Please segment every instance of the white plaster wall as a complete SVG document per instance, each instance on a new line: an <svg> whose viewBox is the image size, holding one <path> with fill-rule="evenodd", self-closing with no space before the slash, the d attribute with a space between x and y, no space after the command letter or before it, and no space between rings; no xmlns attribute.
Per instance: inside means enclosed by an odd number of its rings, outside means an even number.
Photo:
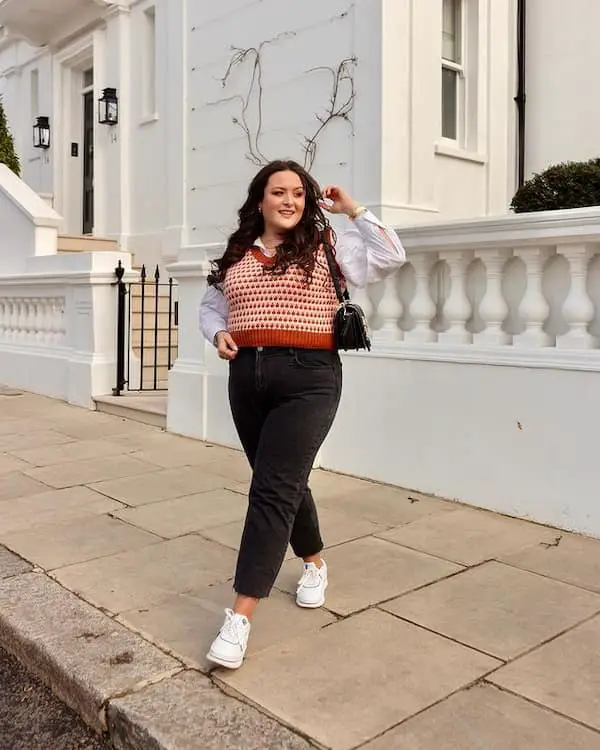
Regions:
<svg viewBox="0 0 600 750"><path fill-rule="evenodd" d="M381 95L382 121L382 178L381 215L388 222L396 225L431 222L440 219L464 218L505 213L514 191L515 177L515 67L516 3L511 0L465 0L466 52L466 111L468 122L464 143L452 142L441 138L441 72L442 0L383 0L382 66L383 82Z"/></svg>
<svg viewBox="0 0 600 750"><path fill-rule="evenodd" d="M282 6L274 0L255 3L227 0L219 4L188 4L187 160L189 181L186 199L190 245L222 241L232 230L236 210L243 201L248 183L258 168L246 159L248 144L244 135L231 119L240 116L240 101L234 97L247 95L252 73L252 59L234 69L227 87L221 84L233 54L232 48L246 49L264 44L261 51L263 96L260 147L267 158L292 158L302 161L302 138L313 135L319 125L317 115L325 112L332 88L331 75L326 71L311 71L315 66L337 67L341 60L354 56L355 10L341 0L324 3L314 0ZM322 182L341 182L353 188L352 170L353 146L350 124L336 120L325 132L320 142L313 173ZM377 154L378 133L363 130L356 136L363 148ZM248 116L254 138L257 130L257 96L256 92L251 98ZM377 41L373 40L376 55Z"/></svg>
<svg viewBox="0 0 600 750"><path fill-rule="evenodd" d="M53 191L53 175L52 150L44 151L34 149L32 128L38 114L53 118L52 77L52 67L51 56L48 52L31 46L23 41L7 44L0 52L0 92L2 96L9 124L21 162L21 176L36 192L51 195ZM37 69L39 77L39 112L32 112L31 91L31 72Z"/></svg>
<svg viewBox="0 0 600 750"><path fill-rule="evenodd" d="M600 509L598 505L596 448L600 402L597 373L461 364L406 361L368 356L344 357L344 392L335 424L321 454L322 467L416 489L505 513L600 536Z"/></svg>
<svg viewBox="0 0 600 750"><path fill-rule="evenodd" d="M600 100L596 94L598 87L598 71L600 67L600 48L596 42L600 25L600 4L595 0L582 0L569 4L561 0L527 0L527 76L526 169L528 174L540 171L552 164L570 160L584 160L600 156Z"/></svg>

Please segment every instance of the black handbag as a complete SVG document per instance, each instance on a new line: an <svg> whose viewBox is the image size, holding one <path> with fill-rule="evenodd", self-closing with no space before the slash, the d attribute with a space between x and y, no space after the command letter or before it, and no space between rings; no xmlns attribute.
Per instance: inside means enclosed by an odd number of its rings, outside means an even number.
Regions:
<svg viewBox="0 0 600 750"><path fill-rule="evenodd" d="M364 312L360 306L351 302L347 289L342 292L337 264L333 256L330 243L325 239L323 247L338 300L340 304L334 316L333 326L336 349L349 350L360 350L365 349L370 351L371 345L368 324Z"/></svg>

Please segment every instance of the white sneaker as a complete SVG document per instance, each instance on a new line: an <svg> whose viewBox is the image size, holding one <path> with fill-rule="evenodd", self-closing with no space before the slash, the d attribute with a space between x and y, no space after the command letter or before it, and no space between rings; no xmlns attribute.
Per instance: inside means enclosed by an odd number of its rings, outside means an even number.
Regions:
<svg viewBox="0 0 600 750"><path fill-rule="evenodd" d="M305 608L320 608L325 602L325 591L328 585L327 566L323 560L322 565L319 569L313 562L304 564L304 571L298 585L296 595L296 602L298 606Z"/></svg>
<svg viewBox="0 0 600 750"><path fill-rule="evenodd" d="M225 621L217 637L213 642L207 655L207 659L221 666L231 669L238 669L242 664L246 650L251 626L249 620L243 615L234 613L231 609L225 609Z"/></svg>

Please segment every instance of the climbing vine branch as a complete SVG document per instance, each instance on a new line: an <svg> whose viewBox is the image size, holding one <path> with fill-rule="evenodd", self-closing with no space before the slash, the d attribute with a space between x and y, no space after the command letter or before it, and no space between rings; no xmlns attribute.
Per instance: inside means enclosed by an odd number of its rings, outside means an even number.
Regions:
<svg viewBox="0 0 600 750"><path fill-rule="evenodd" d="M312 68L307 72L325 71L331 74L332 80L332 89L328 106L324 115L316 115L319 125L312 137L305 137L303 149L304 153L304 166L309 172L315 161L319 137L332 121L339 119L350 122L350 114L354 106L355 94L353 68L357 63L357 59L353 57L342 60L336 69L324 66Z"/></svg>

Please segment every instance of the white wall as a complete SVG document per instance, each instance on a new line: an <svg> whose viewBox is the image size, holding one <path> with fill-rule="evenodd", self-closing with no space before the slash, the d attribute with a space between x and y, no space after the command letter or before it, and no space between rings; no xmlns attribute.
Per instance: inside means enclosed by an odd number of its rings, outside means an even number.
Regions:
<svg viewBox="0 0 600 750"><path fill-rule="evenodd" d="M541 171L551 164L572 160L585 160L600 156L600 100L597 95L600 64L600 48L597 42L598 29L600 25L600 4L595 0L579 0L570 4L560 0L527 0L527 50L526 169L528 174Z"/></svg>
<svg viewBox="0 0 600 750"><path fill-rule="evenodd" d="M355 11L341 0L286 4L285 9L275 0L255 3L227 0L219 4L197 3L188 5L187 30L188 67L187 110L187 155L188 169L187 214L190 226L189 238L191 245L222 241L232 230L236 210L243 201L248 182L258 169L245 158L249 148L245 135L231 120L241 117L241 103L236 97L248 97L255 59L251 56L241 65L234 68L225 88L221 83L234 54L233 48L244 50L261 47L260 64L262 75L262 127L259 134L259 146L267 159L290 158L302 161L302 139L311 136L320 125L316 117L326 109L332 89L331 74L326 71L310 71L318 66L335 67L354 54ZM324 133L318 147L314 173L322 181L352 184L352 142L348 122L335 121ZM259 95L258 84L250 97L248 116L252 139L256 139ZM363 131L357 135L363 148L376 150L378 133Z"/></svg>
<svg viewBox="0 0 600 750"><path fill-rule="evenodd" d="M38 114L53 118L52 75L51 57L49 53L20 41L0 47L0 95L2 95L9 126L15 140L15 145L21 161L21 177L37 192L51 195L53 191L53 175L52 150L46 151L33 149L33 125ZM38 70L39 112L34 112L32 108L31 85L31 73Z"/></svg>

